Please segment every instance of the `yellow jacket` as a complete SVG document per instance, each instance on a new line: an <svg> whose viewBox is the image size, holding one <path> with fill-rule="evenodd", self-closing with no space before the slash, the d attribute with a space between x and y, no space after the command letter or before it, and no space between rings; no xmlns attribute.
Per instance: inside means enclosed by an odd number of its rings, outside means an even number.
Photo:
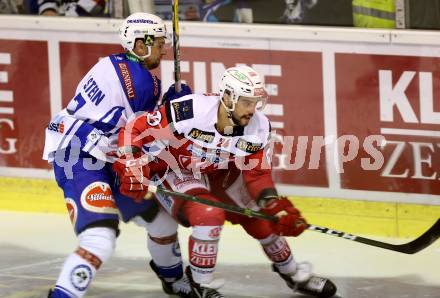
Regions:
<svg viewBox="0 0 440 298"><path fill-rule="evenodd" d="M353 12L353 19L355 27L375 28L395 28L395 0L352 0Z"/></svg>

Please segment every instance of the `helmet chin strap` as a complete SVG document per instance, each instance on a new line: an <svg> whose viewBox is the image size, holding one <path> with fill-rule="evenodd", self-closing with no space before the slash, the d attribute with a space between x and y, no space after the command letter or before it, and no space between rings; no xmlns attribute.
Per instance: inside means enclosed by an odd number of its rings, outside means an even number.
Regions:
<svg viewBox="0 0 440 298"><path fill-rule="evenodd" d="M228 111L228 117L230 121L233 126L240 126L240 125L239 121L235 118L234 118L231 110L229 113Z"/></svg>
<svg viewBox="0 0 440 298"><path fill-rule="evenodd" d="M238 125L233 117L232 112L233 112L235 108L235 104L233 102L233 107L231 108L227 107L223 99L223 94L222 97L220 100L220 101L222 105L226 111L227 116L230 123L232 127ZM232 131L231 132L232 134Z"/></svg>

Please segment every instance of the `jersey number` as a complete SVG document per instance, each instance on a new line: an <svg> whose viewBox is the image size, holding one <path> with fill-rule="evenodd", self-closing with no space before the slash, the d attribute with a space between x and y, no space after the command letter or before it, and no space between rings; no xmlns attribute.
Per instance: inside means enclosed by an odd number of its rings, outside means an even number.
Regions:
<svg viewBox="0 0 440 298"><path fill-rule="evenodd" d="M68 113L72 115L76 113L78 110L84 106L86 102L84 98L82 97L81 93L79 93L73 98L73 102L72 100L67 107L67 109Z"/></svg>

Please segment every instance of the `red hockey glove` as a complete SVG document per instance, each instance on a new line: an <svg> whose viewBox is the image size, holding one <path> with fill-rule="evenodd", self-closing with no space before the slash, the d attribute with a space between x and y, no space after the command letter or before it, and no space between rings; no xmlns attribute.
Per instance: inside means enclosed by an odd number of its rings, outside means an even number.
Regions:
<svg viewBox="0 0 440 298"><path fill-rule="evenodd" d="M147 165L144 158L140 157L140 154L129 154L120 156L118 160L114 162L113 166L113 170L117 173L120 185L119 189L122 194L134 199L137 202L141 202L145 196L148 192L149 179L149 169Z"/></svg>
<svg viewBox="0 0 440 298"><path fill-rule="evenodd" d="M273 224L274 231L277 235L284 236L298 236L307 228L307 224L306 220L302 217L299 210L295 208L291 202L285 197L279 197L281 198L269 200L266 205L263 209L261 210L267 214L276 216L279 218L277 222Z"/></svg>

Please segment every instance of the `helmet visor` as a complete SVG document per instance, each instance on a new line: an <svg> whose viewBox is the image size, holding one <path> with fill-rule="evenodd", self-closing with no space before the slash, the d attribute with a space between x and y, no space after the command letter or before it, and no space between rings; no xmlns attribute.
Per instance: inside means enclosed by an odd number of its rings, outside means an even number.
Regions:
<svg viewBox="0 0 440 298"><path fill-rule="evenodd" d="M268 96L260 97L248 97L240 96L238 101L238 105L239 104L246 108L249 107L254 107L255 109L260 111L263 110L267 103L268 98L266 97Z"/></svg>

